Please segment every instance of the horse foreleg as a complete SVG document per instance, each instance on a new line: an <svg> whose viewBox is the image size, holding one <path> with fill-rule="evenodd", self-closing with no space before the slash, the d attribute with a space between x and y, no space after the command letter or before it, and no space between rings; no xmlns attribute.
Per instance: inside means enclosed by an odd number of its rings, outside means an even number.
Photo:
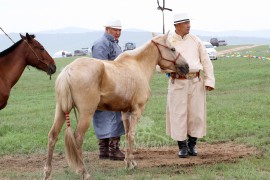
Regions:
<svg viewBox="0 0 270 180"><path fill-rule="evenodd" d="M130 113L128 112L122 112L122 119L125 130L125 140L126 144L125 142L126 146L125 157L125 163L126 161L126 160L129 154L129 150L128 146L129 144L128 137L130 125Z"/></svg>
<svg viewBox="0 0 270 180"><path fill-rule="evenodd" d="M129 124L128 128L126 132L127 146L128 144L127 148L125 160L127 170L128 169L134 169L137 165L137 164L134 159L133 151L134 141L137 126L140 116L141 118L142 110L138 108L136 111L132 112L128 121L130 122L126 124Z"/></svg>
<svg viewBox="0 0 270 180"><path fill-rule="evenodd" d="M7 84L3 83L1 83L1 79L0 78L0 83L1 87L0 92L0 110L6 107L10 93L11 90Z"/></svg>
<svg viewBox="0 0 270 180"><path fill-rule="evenodd" d="M79 155L82 161L81 166L77 171L81 173L82 175L82 179L86 179L90 178L90 174L88 173L84 164L83 161L82 147L83 143L84 136L89 127L91 120L91 116L87 115L83 116L85 115L80 114L80 120L78 122L77 128L75 132L75 139L77 146Z"/></svg>
<svg viewBox="0 0 270 180"><path fill-rule="evenodd" d="M55 119L52 127L48 135L48 149L47 160L44 169L44 178L45 180L50 179L52 167L52 163L53 153L57 139L62 127L64 122L65 122L65 117L63 112L59 111L59 108L56 107Z"/></svg>

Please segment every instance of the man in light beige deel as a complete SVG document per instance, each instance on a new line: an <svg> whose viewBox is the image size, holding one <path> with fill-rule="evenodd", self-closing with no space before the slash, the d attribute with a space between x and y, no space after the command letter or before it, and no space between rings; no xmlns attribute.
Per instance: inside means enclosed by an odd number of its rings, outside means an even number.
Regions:
<svg viewBox="0 0 270 180"><path fill-rule="evenodd" d="M195 147L198 138L203 138L206 134L206 91L212 91L215 87L215 81L213 67L212 63L202 42L197 36L190 34L190 16L186 13L174 14L174 20L175 32L168 38L178 52L184 57L189 65L190 73L185 76L181 76L175 73L169 73L170 78L168 88L166 122L166 132L170 137L178 142L179 150L178 156L181 158L185 158L189 156L197 156L197 151ZM166 72L166 70L162 70L157 67L158 72Z"/></svg>

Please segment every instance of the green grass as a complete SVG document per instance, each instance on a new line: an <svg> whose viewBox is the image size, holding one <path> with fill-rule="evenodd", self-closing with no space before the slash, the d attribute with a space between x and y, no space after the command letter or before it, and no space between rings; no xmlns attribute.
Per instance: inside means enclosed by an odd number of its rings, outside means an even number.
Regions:
<svg viewBox="0 0 270 180"><path fill-rule="evenodd" d="M148 168L140 170L135 170L130 172L123 169L117 170L100 170L92 169L93 176L97 179L208 179L270 179L270 110L270 77L269 73L270 67L270 61L251 58L238 57L230 58L223 57L221 60L213 61L216 81L216 90L207 93L207 128L208 132L206 137L200 140L210 143L225 142L233 141L237 143L243 143L257 148L263 152L263 156L251 156L240 160L234 163L223 163L208 165L200 165L189 167L174 167ZM30 66L30 70L26 69L19 81L12 90L8 104L6 108L0 111L0 156L5 155L40 153L47 153L47 135L53 122L55 105L54 84L57 75L63 67L75 58L56 59L57 67L57 73L52 76L52 80L43 72L38 71ZM147 104L146 109L137 128L136 141L136 147L145 147L169 145L175 145L171 138L165 135L165 113L168 79L165 75L156 73L151 82L152 94ZM91 126L85 137L84 146L84 151L90 151L97 150L97 141L94 134L93 127ZM16 179L22 175L26 179L40 179L40 174L31 173L19 174L15 172L6 172L3 176L9 179ZM65 173L53 172L53 177L57 177L57 179L80 179L72 170L65 170ZM263 56L270 57L270 53L267 52L268 46L260 46L252 49L252 53L256 53L257 56ZM55 152L64 152L64 147L63 129L57 142ZM75 117L71 112L72 126L75 127Z"/></svg>

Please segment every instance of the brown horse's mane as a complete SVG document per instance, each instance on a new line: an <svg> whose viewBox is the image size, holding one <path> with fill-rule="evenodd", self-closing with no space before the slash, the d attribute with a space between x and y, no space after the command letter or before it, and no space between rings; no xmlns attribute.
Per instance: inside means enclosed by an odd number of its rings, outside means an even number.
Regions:
<svg viewBox="0 0 270 180"><path fill-rule="evenodd" d="M4 56L15 49L18 45L19 47L19 44L24 40L22 39L18 41L17 42L7 49L1 52L0 53L0 57ZM33 38L35 38L35 35L29 35Z"/></svg>

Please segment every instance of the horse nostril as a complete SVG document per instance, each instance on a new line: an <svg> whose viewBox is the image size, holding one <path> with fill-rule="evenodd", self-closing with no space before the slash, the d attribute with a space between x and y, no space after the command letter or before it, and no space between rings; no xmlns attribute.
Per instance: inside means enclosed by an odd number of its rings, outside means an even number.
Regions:
<svg viewBox="0 0 270 180"><path fill-rule="evenodd" d="M53 65L50 65L49 68L49 74L54 74L56 71L56 67L53 63Z"/></svg>

